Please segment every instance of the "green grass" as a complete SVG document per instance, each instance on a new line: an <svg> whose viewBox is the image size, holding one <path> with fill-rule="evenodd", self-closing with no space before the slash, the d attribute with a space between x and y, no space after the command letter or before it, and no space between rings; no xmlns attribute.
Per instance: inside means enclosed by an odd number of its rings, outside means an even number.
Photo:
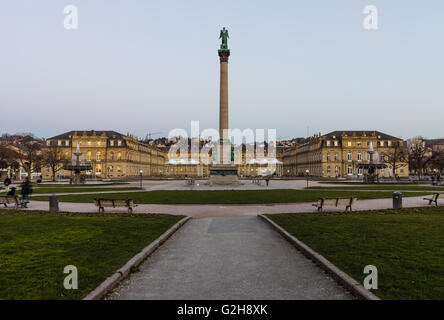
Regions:
<svg viewBox="0 0 444 320"><path fill-rule="evenodd" d="M271 219L326 258L342 270L358 281L362 283L365 276L362 271L366 265L373 265L378 268L379 288L371 291L383 299L444 299L444 207L430 207L428 208L412 208L397 210L387 210L371 211L348 214L337 213L327 214L290 214L266 215Z"/></svg>
<svg viewBox="0 0 444 320"><path fill-rule="evenodd" d="M333 180L315 180L326 184L336 184L355 185L364 184L363 180L359 181L349 181L345 180L341 181ZM400 183L398 184L405 185L409 185L426 184L430 184L430 181L428 180L413 181L401 180L402 181L400 182L405 181L404 183ZM379 182L378 185L397 185L396 183L390 182Z"/></svg>
<svg viewBox="0 0 444 320"><path fill-rule="evenodd" d="M60 188L58 187L33 187L33 194L37 194L68 193L92 192L115 191L123 191L138 190L142 190L141 188L137 187L80 187ZM20 195L20 188L17 188L16 193ZM6 191L2 191L0 194L4 194Z"/></svg>
<svg viewBox="0 0 444 320"><path fill-rule="evenodd" d="M228 190L206 191L174 190L166 190L130 193L101 194L99 198L129 198L134 200L138 204L253 204L276 203L292 203L316 201L322 197L349 197L354 196L361 200L366 199L391 198L392 192L360 191L329 191L299 190L283 189L281 190ZM81 195L68 195L60 196L59 200L63 202L79 202L90 203L100 195L94 194L83 194ZM425 195L430 193L403 193L403 197ZM31 199L48 201L48 197L37 197Z"/></svg>
<svg viewBox="0 0 444 320"><path fill-rule="evenodd" d="M70 188L76 185L74 185L67 183L65 184L48 182L42 183L37 183L33 182L33 187L40 187L38 186L45 187L51 187L66 188ZM101 183L99 182L95 184L90 184L78 185L81 187L109 186L116 185L123 185L128 184L128 182L122 181L114 181L110 182L105 182ZM20 184L20 181L16 181L17 184Z"/></svg>
<svg viewBox="0 0 444 320"><path fill-rule="evenodd" d="M62 189L54 187L41 187L37 188L33 188L33 194L38 194L61 193L67 193L88 192L92 192L113 191L122 191L139 190L143 190L139 187L78 187L64 188Z"/></svg>
<svg viewBox="0 0 444 320"><path fill-rule="evenodd" d="M85 296L147 245L157 238L183 217L170 215L125 215L71 214L51 214L37 211L31 212L0 210L0 299L79 299ZM75 265L78 270L78 290L66 290L63 286L63 281L66 276L63 272L65 265Z"/></svg>
<svg viewBox="0 0 444 320"><path fill-rule="evenodd" d="M394 190L392 191L398 190L421 191L444 191L444 187L440 186L428 186L406 185L361 185L359 186L346 186L328 187L322 186L310 187L307 189L322 189L329 190L327 189L354 190L358 189L369 190Z"/></svg>

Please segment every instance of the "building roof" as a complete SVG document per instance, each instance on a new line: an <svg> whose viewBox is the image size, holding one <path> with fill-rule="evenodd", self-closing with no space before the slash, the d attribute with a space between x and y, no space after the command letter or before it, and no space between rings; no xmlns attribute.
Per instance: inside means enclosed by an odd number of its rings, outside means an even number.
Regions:
<svg viewBox="0 0 444 320"><path fill-rule="evenodd" d="M322 136L327 138L340 137L344 135L351 136L356 136L361 137L366 136L370 137L372 136L376 137L380 137L380 139L387 139L402 140L402 139L383 133L382 132L373 130L374 131L364 130L336 130L338 131L334 131Z"/></svg>
<svg viewBox="0 0 444 320"><path fill-rule="evenodd" d="M98 136L102 136L105 132L105 135L109 138L122 138L125 136L115 131L105 130L106 131L86 130L73 130L47 139L69 139L73 137L76 132L78 136L82 136L86 132L86 136L90 137L95 135Z"/></svg>

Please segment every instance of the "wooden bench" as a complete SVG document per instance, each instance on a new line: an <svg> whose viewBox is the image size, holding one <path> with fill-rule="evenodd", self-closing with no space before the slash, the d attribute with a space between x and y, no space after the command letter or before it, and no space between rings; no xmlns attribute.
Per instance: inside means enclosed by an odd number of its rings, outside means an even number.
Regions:
<svg viewBox="0 0 444 320"><path fill-rule="evenodd" d="M423 200L426 200L430 202L427 204L432 205L430 204L435 203L436 206L438 206L438 200L440 193L434 193L432 197L433 198L423 198Z"/></svg>
<svg viewBox="0 0 444 320"><path fill-rule="evenodd" d="M114 208L119 207L124 207L128 208L128 213L131 214L133 210L133 207L135 207L134 202L132 199L94 199L95 206L96 205L99 209L99 213L100 213L104 212L104 208L106 207L110 207Z"/></svg>
<svg viewBox="0 0 444 320"><path fill-rule="evenodd" d="M10 204L13 204L17 210L18 207L21 207L21 203L19 197L20 196L14 195L15 196L7 195L1 195L0 198L0 204L4 204L5 208L6 207Z"/></svg>
<svg viewBox="0 0 444 320"><path fill-rule="evenodd" d="M352 197L349 197L345 198L322 198L317 201L317 203L311 205L316 207L318 211L318 212L322 212L324 207L327 206L333 206L337 207L340 206L345 205L345 211L352 211L352 205L356 203L357 199L357 198Z"/></svg>

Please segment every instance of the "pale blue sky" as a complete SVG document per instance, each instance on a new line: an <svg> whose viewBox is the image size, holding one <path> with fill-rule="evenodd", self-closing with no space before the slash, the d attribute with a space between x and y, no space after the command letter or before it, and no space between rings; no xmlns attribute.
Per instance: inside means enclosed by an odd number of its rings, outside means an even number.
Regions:
<svg viewBox="0 0 444 320"><path fill-rule="evenodd" d="M305 136L309 125L311 133L338 130L378 130L404 138L420 135L428 137L444 137L444 2L433 0L342 0L282 1L203 0L199 1L85 0L1 0L0 5L0 81L1 133L30 132L47 137L75 129L117 130L143 136L149 131L161 131L166 135L172 128L189 128L191 120L200 120L201 128L218 127L219 60L217 55L219 30L224 26L229 29L231 54L229 68L230 128L276 128L278 138ZM79 31L68 31L63 28L63 7L70 3L79 8ZM379 31L367 31L362 26L364 6L372 4L379 8Z"/></svg>

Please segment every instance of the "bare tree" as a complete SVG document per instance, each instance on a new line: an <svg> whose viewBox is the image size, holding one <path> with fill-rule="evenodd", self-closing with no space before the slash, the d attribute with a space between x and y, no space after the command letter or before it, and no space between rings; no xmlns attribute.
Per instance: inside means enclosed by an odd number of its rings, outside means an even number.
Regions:
<svg viewBox="0 0 444 320"><path fill-rule="evenodd" d="M422 176L424 169L431 159L431 153L424 140L420 137L416 138L416 142L411 144L409 151L409 161L410 167L414 170L417 175Z"/></svg>
<svg viewBox="0 0 444 320"><path fill-rule="evenodd" d="M396 173L399 169L404 167L408 165L409 160L409 156L407 148L404 146L404 142L402 141L394 141L393 146L390 153L386 154L383 155L382 159L384 163L391 167L393 172L393 176L396 177Z"/></svg>
<svg viewBox="0 0 444 320"><path fill-rule="evenodd" d="M28 136L17 137L15 144L18 149L18 159L21 165L28 174L28 177L31 178L33 171L38 171L41 164L41 153L42 141L31 136L27 135Z"/></svg>
<svg viewBox="0 0 444 320"><path fill-rule="evenodd" d="M17 154L13 149L6 145L0 145L0 168L5 169L11 166L11 165L15 160L17 158Z"/></svg>
<svg viewBox="0 0 444 320"><path fill-rule="evenodd" d="M65 157L64 153L57 149L57 147L46 147L42 152L42 164L50 168L52 175L52 180L56 182L56 173L61 170L62 170L64 165L68 164L69 160L67 157Z"/></svg>
<svg viewBox="0 0 444 320"><path fill-rule="evenodd" d="M430 160L430 164L432 168L437 170L440 175L444 172L444 150L440 149L436 149L432 151L432 155Z"/></svg>

